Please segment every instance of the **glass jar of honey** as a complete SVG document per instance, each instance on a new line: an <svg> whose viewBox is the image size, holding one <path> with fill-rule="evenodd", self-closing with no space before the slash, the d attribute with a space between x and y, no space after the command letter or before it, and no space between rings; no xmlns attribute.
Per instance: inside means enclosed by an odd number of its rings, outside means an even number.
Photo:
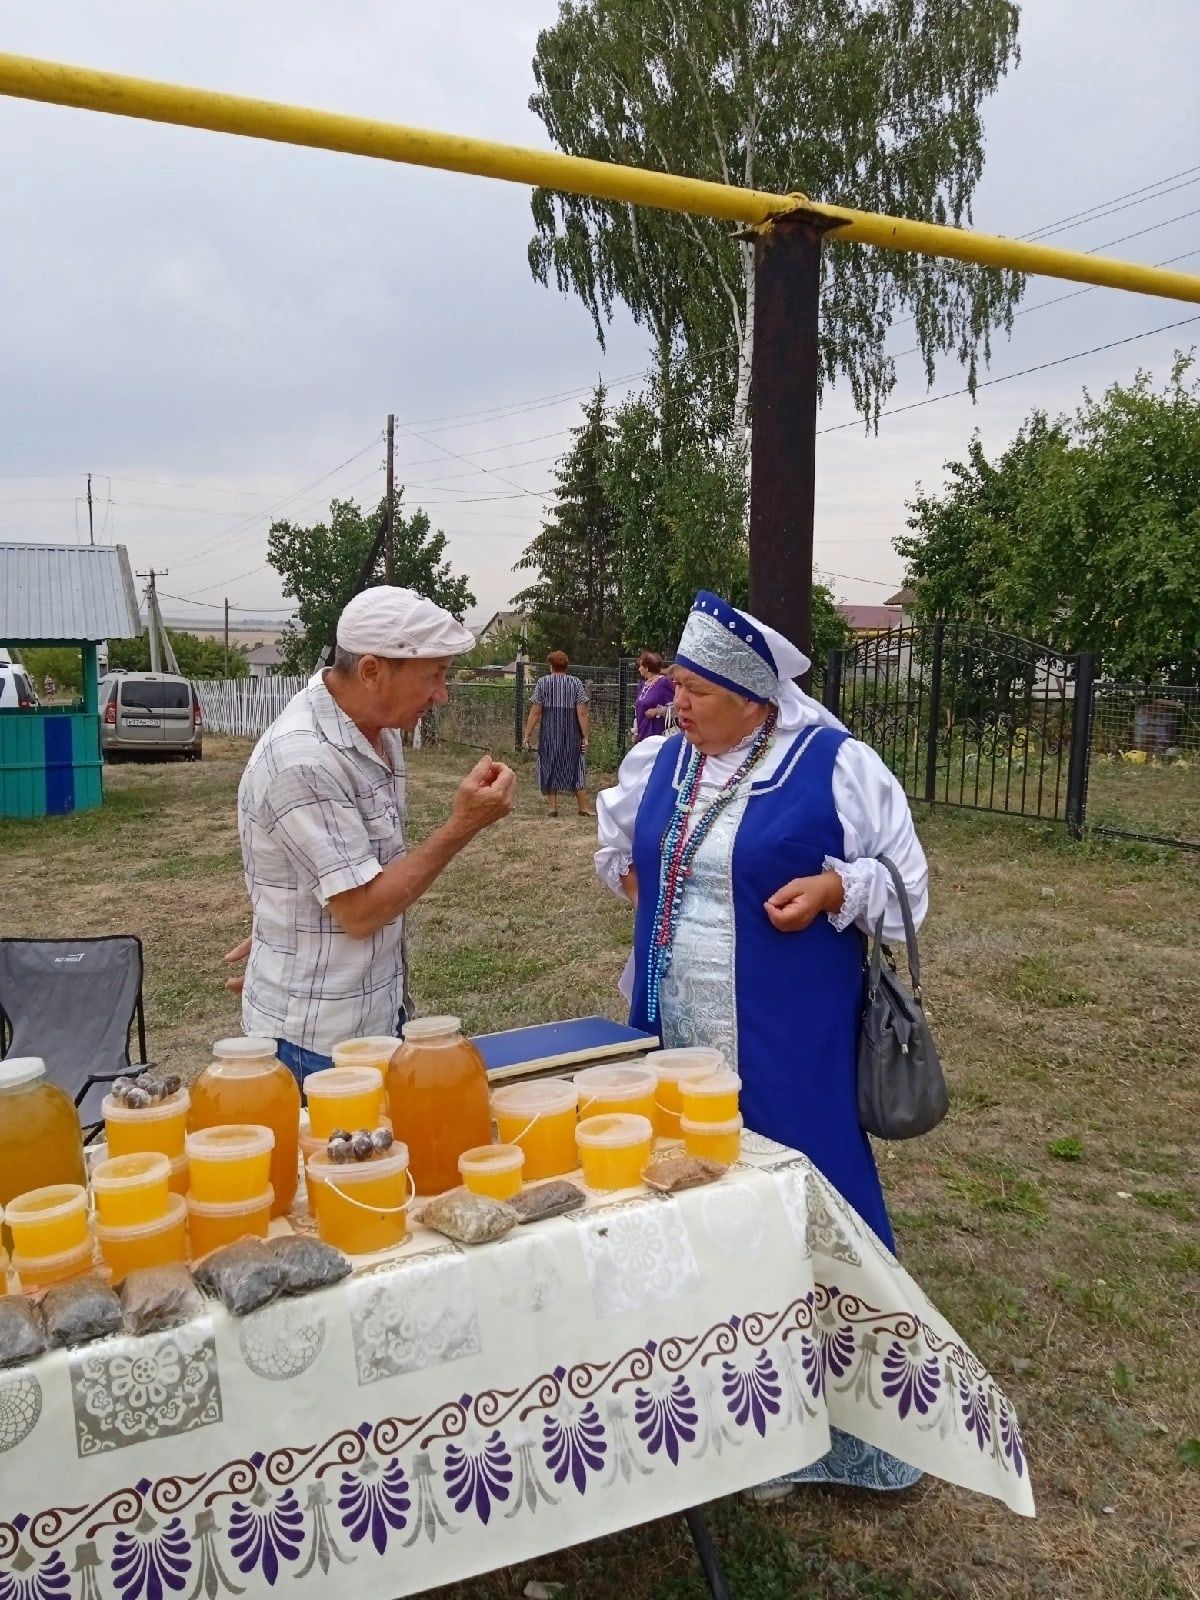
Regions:
<svg viewBox="0 0 1200 1600"><path fill-rule="evenodd" d="M300 1091L294 1076L276 1058L276 1043L268 1038L245 1037L218 1041L212 1047L212 1062L192 1087L189 1125L192 1131L232 1124L251 1124L269 1128L275 1136L269 1166L273 1198L271 1215L285 1215L294 1201L298 1178Z"/></svg>
<svg viewBox="0 0 1200 1600"><path fill-rule="evenodd" d="M418 1194L431 1197L459 1185L458 1159L466 1149L491 1142L491 1125L486 1067L477 1048L462 1036L459 1018L431 1017L407 1022L403 1043L393 1056L387 1074L387 1092L394 1135L408 1147L411 1175Z"/></svg>
<svg viewBox="0 0 1200 1600"><path fill-rule="evenodd" d="M16 1057L0 1062L0 1207L27 1191L55 1184L86 1185L86 1178L80 1118L68 1094L47 1081L45 1064L40 1058Z"/></svg>

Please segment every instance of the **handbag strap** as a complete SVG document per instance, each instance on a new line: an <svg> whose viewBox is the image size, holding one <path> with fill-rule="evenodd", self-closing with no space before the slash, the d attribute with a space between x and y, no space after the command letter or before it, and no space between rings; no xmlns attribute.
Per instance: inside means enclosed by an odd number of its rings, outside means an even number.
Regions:
<svg viewBox="0 0 1200 1600"><path fill-rule="evenodd" d="M881 855L876 858L887 870L895 887L905 930L907 960L913 983L914 997L920 1005L922 996L919 955L916 932L907 890L899 871L890 858ZM878 984L882 957L884 917L882 913L876 925L872 946L870 968L870 987L873 992Z"/></svg>

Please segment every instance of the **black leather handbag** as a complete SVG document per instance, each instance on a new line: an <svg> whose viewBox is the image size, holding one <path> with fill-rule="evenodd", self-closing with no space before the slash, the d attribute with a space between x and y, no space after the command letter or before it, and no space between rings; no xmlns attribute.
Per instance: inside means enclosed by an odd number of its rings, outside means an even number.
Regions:
<svg viewBox="0 0 1200 1600"><path fill-rule="evenodd" d="M898 976L892 956L883 943L883 917L879 919L871 943L857 1064L857 1099L860 1124L867 1133L888 1140L908 1139L931 1131L945 1116L949 1107L948 1091L935 1042L923 1009L918 948L909 899L899 871L890 859L878 857L894 881L904 922L908 963L914 987L911 994Z"/></svg>

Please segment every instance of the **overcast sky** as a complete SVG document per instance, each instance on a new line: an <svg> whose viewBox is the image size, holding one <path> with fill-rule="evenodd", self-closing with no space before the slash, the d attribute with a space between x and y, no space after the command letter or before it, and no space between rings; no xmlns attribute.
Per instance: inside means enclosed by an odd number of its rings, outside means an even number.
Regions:
<svg viewBox="0 0 1200 1600"><path fill-rule="evenodd" d="M0 539L86 540L85 472L92 470L97 540L125 542L137 568L163 568L164 611L212 619L225 598L249 613L285 606L264 549L272 515L317 521L333 492L373 502L383 488L383 419L396 412L398 478L449 536L453 565L470 576L480 618L505 604L519 585L510 568L536 526L544 492L579 405L578 394L603 374L620 396L648 359L644 335L621 318L602 353L582 304L535 285L528 270L529 194L517 186L0 99ZM519 143L545 145L544 130L527 108L536 33L555 19L556 0L391 0L154 0L8 0L0 14L0 49ZM987 164L974 209L978 228L1018 235L1154 185L1151 197L1055 234L1054 243L1090 250L1136 232L1110 253L1200 272L1200 5L1180 0L1029 0L1023 9L1021 64L985 108ZM818 441L817 561L844 600L881 601L902 574L891 545L916 482L932 487L977 427L990 451L1001 447L1035 404L1056 411L1144 366L1165 376L1174 349L1200 343L1200 321L984 390L884 419L878 438L850 426ZM1200 314L1199 306L1097 290L1037 311L1071 286L1033 280L1012 335L994 346L993 378ZM927 396L919 359L904 357L895 407ZM833 392L822 410L826 429L853 417L847 396ZM960 372L945 364L931 393L959 388Z"/></svg>

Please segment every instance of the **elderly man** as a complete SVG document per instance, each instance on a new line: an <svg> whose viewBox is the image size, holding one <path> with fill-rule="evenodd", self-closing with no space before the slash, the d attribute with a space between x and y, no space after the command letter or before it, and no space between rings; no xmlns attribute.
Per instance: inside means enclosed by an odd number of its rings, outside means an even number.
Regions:
<svg viewBox="0 0 1200 1600"><path fill-rule="evenodd" d="M472 635L447 612L410 590L381 585L364 591L349 603L339 619L334 663L298 693L258 742L239 785L238 812L244 870L253 910L253 934L225 959L249 958L242 986L244 1031L277 1039L279 1057L302 1082L305 1074L330 1065L333 1045L352 1036L397 1034L403 1025L407 996L404 916L456 854L481 831L511 813L516 785L513 770L485 756L460 784L446 820L410 852L405 845L405 771L400 730L412 732L425 712L447 700L446 675L453 658L473 647Z"/></svg>

